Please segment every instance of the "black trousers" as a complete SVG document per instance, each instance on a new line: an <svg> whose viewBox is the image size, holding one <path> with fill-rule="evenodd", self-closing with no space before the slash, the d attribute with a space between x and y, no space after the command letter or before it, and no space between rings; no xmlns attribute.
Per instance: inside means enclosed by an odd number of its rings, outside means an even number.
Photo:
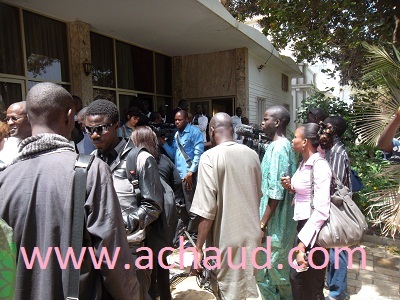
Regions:
<svg viewBox="0 0 400 300"><path fill-rule="evenodd" d="M135 268L137 278L141 288L142 298L146 300L151 300L151 298L149 294L148 294L151 283L151 277L152 269L148 268L144 269ZM137 252L134 250L132 254L133 257L135 262L137 258L148 254L147 251Z"/></svg>
<svg viewBox="0 0 400 300"><path fill-rule="evenodd" d="M295 300L321 300L325 299L323 292L324 282L326 270L326 266L320 269L315 269L310 266L308 270L303 272L297 272L295 269L291 268L290 273L290 280L293 298ZM325 255L323 251L318 250L313 253L312 257L309 256L309 260L311 260L315 266L322 266L325 262ZM298 222L297 231L298 232L302 229L307 220L303 220ZM294 247L296 247L300 241L296 235L294 243ZM317 245L311 248L307 247L306 252L310 251L312 249ZM327 262L329 262L329 253L327 257ZM295 260L295 254L293 258Z"/></svg>
<svg viewBox="0 0 400 300"><path fill-rule="evenodd" d="M184 195L185 199L185 209L182 209L182 211L180 217L182 220L190 235L193 236L197 237L198 228L199 222L199 217L196 215L190 212L190 209L193 201L195 190L195 178L194 180L194 188L190 191L187 190L185 186L184 182L182 182Z"/></svg>
<svg viewBox="0 0 400 300"><path fill-rule="evenodd" d="M158 260L158 256L154 256L153 260L155 264L151 274L151 283L149 291L149 294L153 300L156 300L159 295L160 300L171 300L172 298L170 290L169 277L170 274L169 269L165 269L159 265ZM166 254L163 258L164 265L167 265Z"/></svg>

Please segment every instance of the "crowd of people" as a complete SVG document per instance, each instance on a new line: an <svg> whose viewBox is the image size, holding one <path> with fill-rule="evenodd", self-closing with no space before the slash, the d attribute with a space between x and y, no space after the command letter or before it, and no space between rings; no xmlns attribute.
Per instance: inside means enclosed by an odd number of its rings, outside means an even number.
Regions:
<svg viewBox="0 0 400 300"><path fill-rule="evenodd" d="M13 291L15 299L65 299L69 290L68 270L59 265L59 256L66 257L70 250L73 214L72 187L77 153L94 155L87 177L82 248L93 250L81 252L79 299L171 299L167 255L175 248L184 229L196 246L192 248L195 258L193 273L199 273L212 266L211 286L217 299L325 299L323 292L324 286L328 287L330 299L345 299L347 295L347 251L342 251L339 256L339 268L335 268L335 256L331 249L328 268L320 268L325 262L324 252L315 243L318 231L329 216L330 189L333 172L351 190L351 174L350 161L341 138L348 126L341 116L328 116L319 108L309 109L307 122L295 130L293 139L289 140L286 135L291 113L283 106L268 107L261 122L262 133L269 138L259 141L264 150L263 156L241 142L236 127L248 123L240 107L236 108L234 117L220 111L210 118L202 105L197 105L191 119L188 100L180 100L177 108L169 112L162 106L157 113L149 111L149 102L140 107L130 107L121 117L114 102L99 98L83 108L81 99L71 96L63 87L50 83L40 83L30 89L25 101L14 103L7 109L5 123L0 123L0 216L12 229L17 251L16 279ZM394 133L400 124L398 114L380 140L383 148L389 152ZM37 251L48 254L45 267L37 263L27 268L26 257L34 257ZM159 124L173 123L176 127L157 131ZM118 256L111 269L105 254ZM258 246L272 251L260 251L253 255ZM192 247L188 240L180 249ZM171 208L168 196L174 198ZM47 251L57 248L58 254ZM311 251L313 264L308 262ZM101 264L97 268L94 259Z"/></svg>

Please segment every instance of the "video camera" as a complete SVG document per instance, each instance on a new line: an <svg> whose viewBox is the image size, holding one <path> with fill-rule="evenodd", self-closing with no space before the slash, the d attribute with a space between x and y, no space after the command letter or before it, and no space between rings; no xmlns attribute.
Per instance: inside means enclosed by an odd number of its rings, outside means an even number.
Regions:
<svg viewBox="0 0 400 300"><path fill-rule="evenodd" d="M236 134L239 136L243 136L249 139L261 141L262 140L268 141L268 138L263 131L253 126L241 124L242 125L237 125L235 129L236 129Z"/></svg>
<svg viewBox="0 0 400 300"><path fill-rule="evenodd" d="M268 144L271 140L272 139L268 136L261 130L253 126L241 124L236 126L236 133L238 136L242 136L244 137L243 142L243 144L256 151L259 156L261 160L265 152L265 148L261 145Z"/></svg>
<svg viewBox="0 0 400 300"><path fill-rule="evenodd" d="M171 138L171 141L176 131L176 127L175 124L169 123L161 123L149 122L149 127L156 133L157 137L163 137L167 139Z"/></svg>

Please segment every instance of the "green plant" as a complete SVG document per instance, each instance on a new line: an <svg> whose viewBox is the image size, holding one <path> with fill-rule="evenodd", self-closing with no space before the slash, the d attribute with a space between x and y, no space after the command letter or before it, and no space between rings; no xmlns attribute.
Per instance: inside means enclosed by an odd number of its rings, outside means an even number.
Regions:
<svg viewBox="0 0 400 300"><path fill-rule="evenodd" d="M365 185L365 189L353 195L353 199L362 210L366 213L367 218L372 225L377 218L378 210L376 207L371 207L370 197L377 191L384 190L390 183L387 177L381 175L384 169L389 163L381 158L381 153L374 145L361 143L359 142L358 137L353 119L354 110L352 106L335 97L328 97L322 92L315 90L313 94L302 102L302 106L297 110L298 116L297 122L305 123L307 116L307 111L312 108L318 107L322 109L331 116L336 115L340 115L347 121L348 127L342 139L345 145L351 161L351 168L356 171Z"/></svg>
<svg viewBox="0 0 400 300"><path fill-rule="evenodd" d="M376 142L385 127L390 121L400 104L400 90L397 83L400 77L400 52L394 47L391 55L381 47L364 45L368 52L368 56L369 62L364 69L365 73L360 84L360 88L354 96L353 108L355 113L352 119L355 126L355 130L361 142L372 147ZM378 171L372 178L368 178L373 184L373 190L368 190L364 192L368 205L368 214L373 224L381 227L384 235L391 235L393 238L400 230L400 196L399 189L400 169L398 165L392 165L387 162L380 161Z"/></svg>

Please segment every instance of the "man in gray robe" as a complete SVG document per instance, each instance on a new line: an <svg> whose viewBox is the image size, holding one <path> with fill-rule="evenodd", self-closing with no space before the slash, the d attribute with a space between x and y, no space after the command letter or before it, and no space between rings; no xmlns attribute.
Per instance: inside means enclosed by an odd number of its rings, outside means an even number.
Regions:
<svg viewBox="0 0 400 300"><path fill-rule="evenodd" d="M74 122L75 109L72 97L64 88L52 83L40 83L31 88L26 99L28 116L32 126L32 136L21 142L19 155L12 164L0 173L0 215L13 229L15 243L17 247L17 272L15 294L15 299L67 299L67 269L62 267L62 260L66 260L66 252L71 243L70 235L72 227L73 208L71 196L75 162L77 156L69 141ZM95 158L88 172L86 189L87 197L84 206L84 228L82 250L84 254L80 269L79 299L141 299L133 261L129 250L117 196L113 187L109 167L99 159ZM40 251L41 263L35 255L35 251ZM111 264L107 264L104 254L109 255ZM75 259L79 262L79 253ZM35 261L33 265L29 263Z"/></svg>

